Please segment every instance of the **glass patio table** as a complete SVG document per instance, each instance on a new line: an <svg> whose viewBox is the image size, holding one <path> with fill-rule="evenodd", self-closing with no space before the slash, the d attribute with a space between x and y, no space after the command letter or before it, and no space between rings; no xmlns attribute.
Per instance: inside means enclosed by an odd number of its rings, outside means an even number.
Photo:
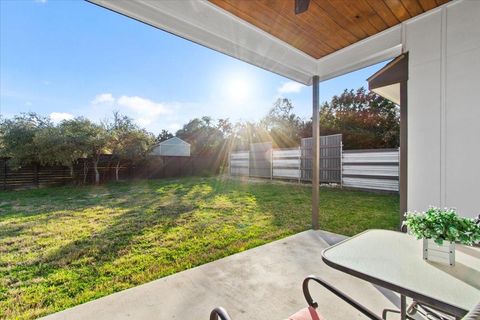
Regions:
<svg viewBox="0 0 480 320"><path fill-rule="evenodd" d="M369 230L343 241L324 250L322 254L323 261L331 267L396 292L400 294L401 300L400 312L402 320L406 319L406 296L419 302L456 317L461 318L480 301L480 248L457 245L455 266L442 263L423 260L422 255L422 240L416 240L413 236L400 232L384 230Z"/></svg>

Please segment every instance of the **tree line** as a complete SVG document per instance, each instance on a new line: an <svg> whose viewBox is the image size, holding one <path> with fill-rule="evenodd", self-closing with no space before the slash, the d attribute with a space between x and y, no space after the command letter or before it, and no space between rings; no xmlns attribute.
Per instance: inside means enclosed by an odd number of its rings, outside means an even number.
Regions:
<svg viewBox="0 0 480 320"><path fill-rule="evenodd" d="M9 165L13 169L32 164L45 166L60 165L70 168L70 173L73 178L74 166L80 159L90 158L97 185L100 181L98 164L102 154L111 154L114 164L117 181L121 161L134 162L144 158L154 141L154 136L150 133L136 125L132 119L115 111L112 119L98 124L82 117L63 121L56 125L48 118L35 113L25 113L15 116L11 119L0 119L0 157L9 158ZM86 181L86 174L84 174L84 184ZM85 167L88 162L84 162Z"/></svg>
<svg viewBox="0 0 480 320"><path fill-rule="evenodd" d="M293 112L294 107L291 101L285 98L279 98L274 103L272 107L264 117L257 122L243 121L232 123L227 119L219 119L215 121L209 117L196 118L190 121L177 131L175 135L192 144L192 153L217 153L223 150L248 150L251 143L270 141L277 148L289 148L299 146L301 139L312 136L312 119L303 119ZM331 100L323 103L320 109L320 121L321 135L342 134L345 149L397 148L399 144L399 106L388 100L362 87L356 90L345 90L339 95L333 96ZM169 132L165 131L158 138L168 137Z"/></svg>
<svg viewBox="0 0 480 320"><path fill-rule="evenodd" d="M100 123L95 123L85 118L80 117L55 124L48 118L35 113L24 113L9 119L0 118L0 156L9 158L9 166L13 168L34 164L46 166L53 165L60 165L68 167L73 178L75 165L82 159L89 158L93 169L96 183L100 181L98 164L102 154L110 154L117 179L121 163L134 163L144 160L155 144L175 136L170 132L164 129L156 136L135 124L134 120L118 112L114 112L111 118ZM312 136L312 119L303 119L293 112L294 106L289 99L279 97L265 116L257 122L243 121L233 123L228 119L215 119L205 116L191 120L175 133L176 136L190 143L192 155L215 154L221 162L226 159L229 152L233 150L247 150L251 143L270 141L277 148L297 147L303 138ZM355 90L346 90L321 106L320 117L321 135L342 133L344 149L379 148L394 148L399 146L399 109L397 105L363 88ZM84 166L89 165L84 161Z"/></svg>

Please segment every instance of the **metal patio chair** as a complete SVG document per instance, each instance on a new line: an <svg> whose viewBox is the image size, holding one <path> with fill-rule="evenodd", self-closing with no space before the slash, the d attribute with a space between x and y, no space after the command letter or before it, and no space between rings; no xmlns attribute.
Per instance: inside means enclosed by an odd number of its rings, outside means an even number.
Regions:
<svg viewBox="0 0 480 320"><path fill-rule="evenodd" d="M378 316L370 310L356 301L327 282L315 276L311 275L304 279L302 286L304 296L309 307L303 309L289 317L288 320L326 320L320 314L317 309L318 305L313 299L309 290L309 282L313 281L321 285L359 311L369 319L378 320L385 320L388 312L393 312L398 313L398 310L386 309L383 312L382 317ZM415 313L426 312L431 314L425 314L426 319L436 320L442 318L435 318L430 315L436 312L430 308L419 304L414 302L409 308L409 315L406 317L411 320L416 320L412 317ZM210 313L210 320L232 320L227 311L221 307L217 307ZM473 310L460 319L465 320L480 320L480 301Z"/></svg>

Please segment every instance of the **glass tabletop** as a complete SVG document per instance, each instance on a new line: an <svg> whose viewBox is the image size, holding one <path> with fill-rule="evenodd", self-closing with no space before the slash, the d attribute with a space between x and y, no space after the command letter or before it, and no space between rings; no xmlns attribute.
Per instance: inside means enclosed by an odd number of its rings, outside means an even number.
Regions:
<svg viewBox="0 0 480 320"><path fill-rule="evenodd" d="M324 250L321 257L327 265L368 281L413 298L454 315L462 316L476 305L480 300L480 248L457 245L455 267L443 263L422 260L422 241L404 233L385 230L369 230L352 237Z"/></svg>

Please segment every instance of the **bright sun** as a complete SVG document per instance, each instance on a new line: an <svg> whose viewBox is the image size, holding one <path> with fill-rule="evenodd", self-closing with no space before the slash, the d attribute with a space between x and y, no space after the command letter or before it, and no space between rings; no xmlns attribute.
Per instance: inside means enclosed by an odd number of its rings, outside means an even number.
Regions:
<svg viewBox="0 0 480 320"><path fill-rule="evenodd" d="M254 88L253 80L244 75L238 74L233 74L223 80L222 86L222 94L226 100L234 104L244 103L252 99Z"/></svg>
<svg viewBox="0 0 480 320"><path fill-rule="evenodd" d="M252 91L251 83L247 79L240 77L232 77L226 81L225 86L225 92L229 100L233 102L245 102L251 97Z"/></svg>

